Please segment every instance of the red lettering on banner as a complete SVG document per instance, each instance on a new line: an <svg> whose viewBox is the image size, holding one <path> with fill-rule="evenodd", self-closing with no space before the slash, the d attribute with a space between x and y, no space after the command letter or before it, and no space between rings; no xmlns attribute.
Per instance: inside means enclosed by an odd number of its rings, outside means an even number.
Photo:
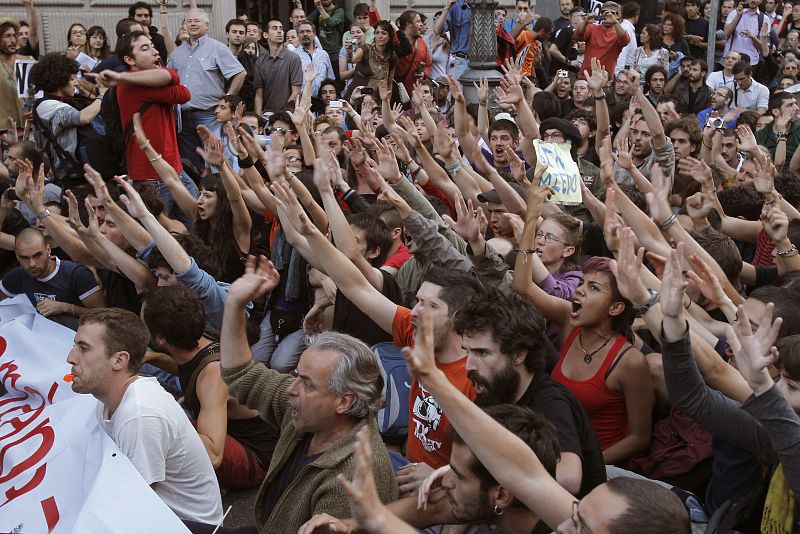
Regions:
<svg viewBox="0 0 800 534"><path fill-rule="evenodd" d="M45 516L48 528L48 532L51 532L55 527L60 518L60 515L54 497L52 496L40 502Z"/></svg>
<svg viewBox="0 0 800 534"><path fill-rule="evenodd" d="M11 431L0 435L0 443L5 443L0 450L0 484L12 484L4 491L5 501L0 506L1 508L17 498L34 490L42 483L46 474L47 462L41 463L53 447L55 440L55 431L49 424L50 418L41 419L45 406L52 403L59 384L54 382L45 396L38 390L29 386L18 387L17 382L21 377L18 365L12 360L0 364L0 379L3 383L9 396L0 401L0 406L3 410L0 414L0 429L9 424ZM54 495L39 501L50 533L61 518ZM21 461L16 458L7 474L2 472L3 465L13 463L3 461L12 449L23 446L31 448L31 440L40 439L40 443L27 458ZM34 470L30 479L22 485L17 484L19 478L32 469ZM7 341L0 335L0 357L4 354L7 348ZM17 416L9 417L14 412L20 412ZM9 442L11 437L16 437L15 441Z"/></svg>

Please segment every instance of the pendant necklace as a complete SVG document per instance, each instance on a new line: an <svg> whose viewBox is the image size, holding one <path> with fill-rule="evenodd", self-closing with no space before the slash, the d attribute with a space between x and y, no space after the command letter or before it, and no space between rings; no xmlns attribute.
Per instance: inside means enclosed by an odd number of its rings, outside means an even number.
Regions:
<svg viewBox="0 0 800 534"><path fill-rule="evenodd" d="M584 348L582 341L582 330L578 337L580 347L584 354L583 362L588 365L592 362L593 356L605 347L613 336L613 334L608 336L604 341L598 348L593 351L589 352Z"/></svg>

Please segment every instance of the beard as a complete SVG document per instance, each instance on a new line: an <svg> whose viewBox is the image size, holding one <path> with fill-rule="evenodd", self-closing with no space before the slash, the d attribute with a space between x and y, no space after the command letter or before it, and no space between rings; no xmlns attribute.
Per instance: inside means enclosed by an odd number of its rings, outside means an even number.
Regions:
<svg viewBox="0 0 800 534"><path fill-rule="evenodd" d="M515 402L517 392L520 382L520 377L509 360L507 360L504 366L495 373L491 380L487 380L474 371L468 371L468 377L472 382L485 388L485 391L477 395L475 402L479 407L487 407L502 404Z"/></svg>

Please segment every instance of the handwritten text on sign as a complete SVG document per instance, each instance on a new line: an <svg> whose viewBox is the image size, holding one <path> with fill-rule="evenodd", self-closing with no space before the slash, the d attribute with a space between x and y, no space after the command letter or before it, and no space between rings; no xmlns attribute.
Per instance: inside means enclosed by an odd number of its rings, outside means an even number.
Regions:
<svg viewBox="0 0 800 534"><path fill-rule="evenodd" d="M582 197L580 184L581 176L577 164L571 157L569 144L558 144L535 140L534 145L537 156L537 162L536 171L538 172L542 166L546 166L547 170L540 180L542 184L548 185L554 189L555 194L550 201L567 204L582 204Z"/></svg>

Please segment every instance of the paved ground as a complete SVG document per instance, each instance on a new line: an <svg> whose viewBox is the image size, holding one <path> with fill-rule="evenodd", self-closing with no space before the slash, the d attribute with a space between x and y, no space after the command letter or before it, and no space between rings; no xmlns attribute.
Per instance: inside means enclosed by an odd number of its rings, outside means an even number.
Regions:
<svg viewBox="0 0 800 534"><path fill-rule="evenodd" d="M259 487L255 487L247 490L228 490L222 498L224 512L230 506L233 507L225 520L224 527L235 527L251 525L255 525L254 510L254 504L258 493Z"/></svg>

